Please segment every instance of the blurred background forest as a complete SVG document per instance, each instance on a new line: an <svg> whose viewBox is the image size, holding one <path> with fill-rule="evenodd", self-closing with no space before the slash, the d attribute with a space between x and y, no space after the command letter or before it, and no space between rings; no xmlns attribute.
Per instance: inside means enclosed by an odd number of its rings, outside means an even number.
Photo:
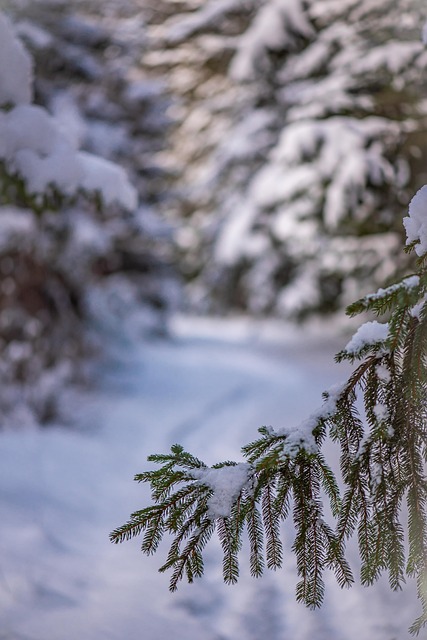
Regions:
<svg viewBox="0 0 427 640"><path fill-rule="evenodd" d="M2 5L34 61L34 101L52 114L73 145L124 166L138 193L138 205L128 208L101 199L29 201L9 186L4 165L0 227L0 406L5 421L15 425L54 420L61 388L85 380L87 357L100 351L107 342L151 335L166 335L170 313L275 317L299 322L314 315L339 313L349 302L411 268L402 251L402 217L415 190L426 182L427 52L419 37L425 9L419 0L147 0L30 0L13 0Z"/></svg>

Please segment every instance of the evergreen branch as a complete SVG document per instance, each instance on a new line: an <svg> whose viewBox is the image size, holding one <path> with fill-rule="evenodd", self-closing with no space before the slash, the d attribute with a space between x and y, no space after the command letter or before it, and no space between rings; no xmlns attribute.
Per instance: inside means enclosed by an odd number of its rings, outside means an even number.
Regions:
<svg viewBox="0 0 427 640"><path fill-rule="evenodd" d="M289 514L291 495L291 489L292 485L291 483L290 464L289 461L278 471L277 478L277 489L276 496L274 500L274 511L278 520L285 520Z"/></svg>
<svg viewBox="0 0 427 640"><path fill-rule="evenodd" d="M272 486L272 482L268 482L263 493L262 502L262 510L264 527L266 534L266 549L267 567L270 569L276 569L281 567L282 563L282 545L279 534L280 520L275 509L276 502L275 501L276 497Z"/></svg>
<svg viewBox="0 0 427 640"><path fill-rule="evenodd" d="M417 580L417 591L418 597L422 605L422 611L421 615L417 618L411 626L409 630L411 634L415 635L419 635L420 630L427 625L427 574L426 570L418 573Z"/></svg>
<svg viewBox="0 0 427 640"><path fill-rule="evenodd" d="M233 542L233 534L229 519L225 518L220 518L217 522L217 529L219 538L223 551L223 579L226 584L232 584L237 582L239 574L239 567L236 546Z"/></svg>
<svg viewBox="0 0 427 640"><path fill-rule="evenodd" d="M312 460L301 457L293 484L294 502L294 521L296 533L293 549L296 555L298 576L302 577L296 588L296 596L298 601L303 601L309 608L315 608L321 605L324 595L323 569L326 563L326 555L320 528L320 524L322 520L321 505L318 494L319 490L319 481Z"/></svg>
<svg viewBox="0 0 427 640"><path fill-rule="evenodd" d="M426 272L420 270L418 280L413 276L363 299L348 309L350 313L369 310L389 314L387 339L362 343L362 348L339 352L337 360L361 360L338 393L324 393L324 405L296 430L275 431L270 427L260 427L258 438L241 449L249 464L240 466L230 461L215 465L210 469L200 460L175 444L169 453L150 456L149 460L162 466L158 469L137 474L136 481L149 483L155 505L134 513L129 522L111 533L112 542L120 542L143 533L142 551L153 554L165 533L174 535L163 570L172 569L171 590L185 575L190 583L203 574L203 550L216 528L223 551L223 576L226 583L236 583L239 573L238 559L245 527L249 538L251 574L261 576L265 561L269 569L276 569L282 565L283 550L279 524L292 512L296 533L292 548L295 554L299 579L295 597L310 607L320 606L324 596L323 570L332 569L340 587L351 586L353 577L345 556L345 542L356 531L361 559L361 582L371 585L383 571L388 571L391 589L400 589L406 574L416 576L422 612L410 630L416 634L427 622L427 491L426 474L427 440L427 333ZM235 467L237 484L228 498L227 509L217 508L217 485L208 479L225 468ZM345 487L341 498L336 479L320 448L327 433L341 448L340 468ZM408 509L409 554L406 560L404 530L399 518L405 501ZM337 525L335 530L324 520L322 495L326 496Z"/></svg>
<svg viewBox="0 0 427 640"><path fill-rule="evenodd" d="M147 555L153 554L156 551L161 540L164 532L164 513L160 510L157 515L149 520L147 524L146 530L141 547L141 550Z"/></svg>
<svg viewBox="0 0 427 640"><path fill-rule="evenodd" d="M355 582L349 565L345 557L344 548L343 543L339 541L338 537L328 524L322 520L320 523L321 530L324 538L327 550L327 554L325 562L325 566L331 568L334 572L338 583L341 588L349 587Z"/></svg>
<svg viewBox="0 0 427 640"><path fill-rule="evenodd" d="M156 506L152 506L136 512L132 514L130 520L125 524L117 528L111 532L110 537L111 542L116 543L120 543L133 537L140 535L141 532L145 530L152 518L156 518L162 509Z"/></svg>
<svg viewBox="0 0 427 640"><path fill-rule="evenodd" d="M338 485L335 476L329 466L328 466L322 453L319 452L317 459L321 476L322 485L328 497L332 512L335 518L339 515L341 508L341 500Z"/></svg>
<svg viewBox="0 0 427 640"><path fill-rule="evenodd" d="M402 584L405 580L404 574L405 566L404 539L404 532L401 525L395 517L391 522L390 530L390 534L387 541L386 556L388 560L389 579L390 587L394 590L401 589Z"/></svg>
<svg viewBox="0 0 427 640"><path fill-rule="evenodd" d="M419 298L421 289L420 274L415 274L405 278L399 282L383 289L379 289L376 293L367 295L347 307L346 314L352 317L364 312L371 311L378 315L383 315L392 310L394 306L409 307Z"/></svg>
<svg viewBox="0 0 427 640"><path fill-rule="evenodd" d="M264 568L263 545L263 530L261 516L254 500L250 505L246 517L247 528L250 545L250 566L251 576L258 577L262 575Z"/></svg>

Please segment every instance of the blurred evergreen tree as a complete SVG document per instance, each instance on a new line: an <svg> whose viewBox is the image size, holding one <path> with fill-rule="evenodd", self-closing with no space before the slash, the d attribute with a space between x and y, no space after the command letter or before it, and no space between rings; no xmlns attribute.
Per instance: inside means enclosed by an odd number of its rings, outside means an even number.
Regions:
<svg viewBox="0 0 427 640"><path fill-rule="evenodd" d="M83 381L89 356L103 349L106 343L165 332L168 313L177 298L177 281L169 264L170 231L154 214L147 159L150 149L159 147L165 126L163 91L144 77L128 76L137 57L136 39L127 41L120 32L123 22L99 25L86 14L69 13L65 3L39 3L13 8L14 25L1 13L0 57L0 398L1 422L16 426L28 423L44 423L58 418L58 403L67 387ZM126 172L116 162L129 166L145 143L146 152L133 167L132 186ZM157 121L153 117L154 103L158 104ZM141 24L135 24L136 31L141 34Z"/></svg>
<svg viewBox="0 0 427 640"><path fill-rule="evenodd" d="M165 165L175 168L179 193L174 208L168 203L167 214L179 223L176 236L183 273L188 278L191 308L217 312L242 311L298 318L317 311L329 313L342 308L363 291L405 272L412 260L400 254L401 231L400 220L412 193L426 180L424 77L427 63L427 53L419 37L425 11L419 0L344 0L214 0L206 2L157 3L148 22L149 49L142 62L145 68L168 76L170 90L177 98L174 114L177 124L173 138L174 148L163 154Z"/></svg>

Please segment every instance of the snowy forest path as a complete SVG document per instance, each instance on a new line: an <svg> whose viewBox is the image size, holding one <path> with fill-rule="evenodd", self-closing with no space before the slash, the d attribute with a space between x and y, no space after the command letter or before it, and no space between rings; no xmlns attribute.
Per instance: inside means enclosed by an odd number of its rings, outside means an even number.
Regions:
<svg viewBox="0 0 427 640"><path fill-rule="evenodd" d="M232 588L222 584L219 548L214 545L206 551L206 576L195 585L183 584L175 595L168 592L168 578L156 572L167 550L162 546L157 556L146 558L139 552L137 539L117 548L108 542L108 531L128 519L129 513L149 503L146 488L131 481L134 474L147 467L147 454L165 451L177 440L209 464L226 459L240 459L239 446L256 436L256 429L263 424L281 425L298 422L319 405L321 391L346 376L332 361L332 355L340 346L323 335L292 334L281 341L266 341L249 332L226 338L227 325L202 331L192 324L182 326L170 341L158 341L124 352L100 372L98 389L75 400L79 426L77 430L55 428L0 433L0 637L9 640L123 640L162 640L168 636L180 640L257 640L263 636L271 640L352 640L366 638L403 640L417 610L413 591L391 594L385 581L369 590L356 587L341 593L332 576L328 576L325 606L315 613L294 602L295 569L292 553L286 554L283 570L253 581L249 576L248 564L243 557L240 584ZM285 548L289 550L292 543L287 527Z"/></svg>

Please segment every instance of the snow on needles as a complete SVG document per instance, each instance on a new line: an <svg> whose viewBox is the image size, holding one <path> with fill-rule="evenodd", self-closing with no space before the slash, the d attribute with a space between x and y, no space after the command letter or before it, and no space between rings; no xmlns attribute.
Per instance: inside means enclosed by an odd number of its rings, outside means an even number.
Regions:
<svg viewBox="0 0 427 640"><path fill-rule="evenodd" d="M417 255L421 257L427 253L427 184L416 192L409 205L408 216L403 219L403 223L407 234L407 244L415 243L414 248Z"/></svg>
<svg viewBox="0 0 427 640"><path fill-rule="evenodd" d="M308 39L314 35L314 31L304 12L301 0L288 0L284 2L280 0L272 0L264 5L256 16L252 24L241 39L230 70L231 76L237 81L247 81L256 76L256 67L267 68L266 50L278 51L285 49L291 50L295 49L298 39L297 33Z"/></svg>
<svg viewBox="0 0 427 640"><path fill-rule="evenodd" d="M253 471L253 465L246 463L240 463L235 465L218 468L203 468L191 471L191 475L202 484L207 486L214 491L208 502L208 515L212 520L229 516L233 505L245 484L248 482Z"/></svg>
<svg viewBox="0 0 427 640"><path fill-rule="evenodd" d="M309 417L296 427L290 428L286 427L275 431L278 436L283 435L287 437L283 446L283 452L284 456L295 457L302 448L309 454L316 454L318 449L313 432L319 424L319 422L324 421L332 417L335 413L337 409L337 403L345 387L344 383L333 386L325 392L326 398L322 406L312 413Z"/></svg>
<svg viewBox="0 0 427 640"><path fill-rule="evenodd" d="M32 96L32 63L30 57L19 40L14 34L12 25L4 15L0 12L0 105L12 107L11 109L0 111L0 161L3 161L7 171L22 178L29 193L35 196L44 195L51 186L67 196L76 195L80 190L99 193L106 205L116 202L129 210L137 207L137 193L130 183L123 169L113 163L84 152L79 152L70 142L59 122L42 107L31 104Z"/></svg>
<svg viewBox="0 0 427 640"><path fill-rule="evenodd" d="M81 182L81 186L84 190L91 191L97 191L101 193L103 200L107 205L117 200L126 208L130 210L137 208L137 194L135 189L131 185L123 168L110 161L82 151L78 155L78 159L83 170L83 176Z"/></svg>
<svg viewBox="0 0 427 640"><path fill-rule="evenodd" d="M366 295L364 299L368 301L380 300L396 291L403 290L410 290L418 287L420 283L420 279L418 275L412 275L405 278L400 282L392 285L386 288L380 288L374 293Z"/></svg>
<svg viewBox="0 0 427 640"><path fill-rule="evenodd" d="M62 192L70 195L77 189L82 173L76 154L67 140L60 132L53 119L43 108L32 105L19 105L8 112L0 113L0 159L4 161L8 171L18 175L25 180L27 190L32 194L43 194L47 189L49 185L54 185Z"/></svg>
<svg viewBox="0 0 427 640"><path fill-rule="evenodd" d="M363 348L369 345L373 345L385 341L388 337L389 326L388 323L381 323L377 321L370 321L361 325L344 349L347 353L356 355L361 352Z"/></svg>
<svg viewBox="0 0 427 640"><path fill-rule="evenodd" d="M250 482L254 469L253 465L246 463L215 468L205 467L191 471L191 475L197 482L210 488L213 492L208 501L208 517L212 520L219 518L229 517L232 508L243 488ZM326 397L323 405L314 412L304 421L296 427L278 429L268 428L271 435L286 436L283 445L283 457L294 458L302 450L309 454L316 454L318 449L313 432L321 421L325 421L333 416L337 409L337 403L343 392L346 384L339 384L332 387L325 392Z"/></svg>

